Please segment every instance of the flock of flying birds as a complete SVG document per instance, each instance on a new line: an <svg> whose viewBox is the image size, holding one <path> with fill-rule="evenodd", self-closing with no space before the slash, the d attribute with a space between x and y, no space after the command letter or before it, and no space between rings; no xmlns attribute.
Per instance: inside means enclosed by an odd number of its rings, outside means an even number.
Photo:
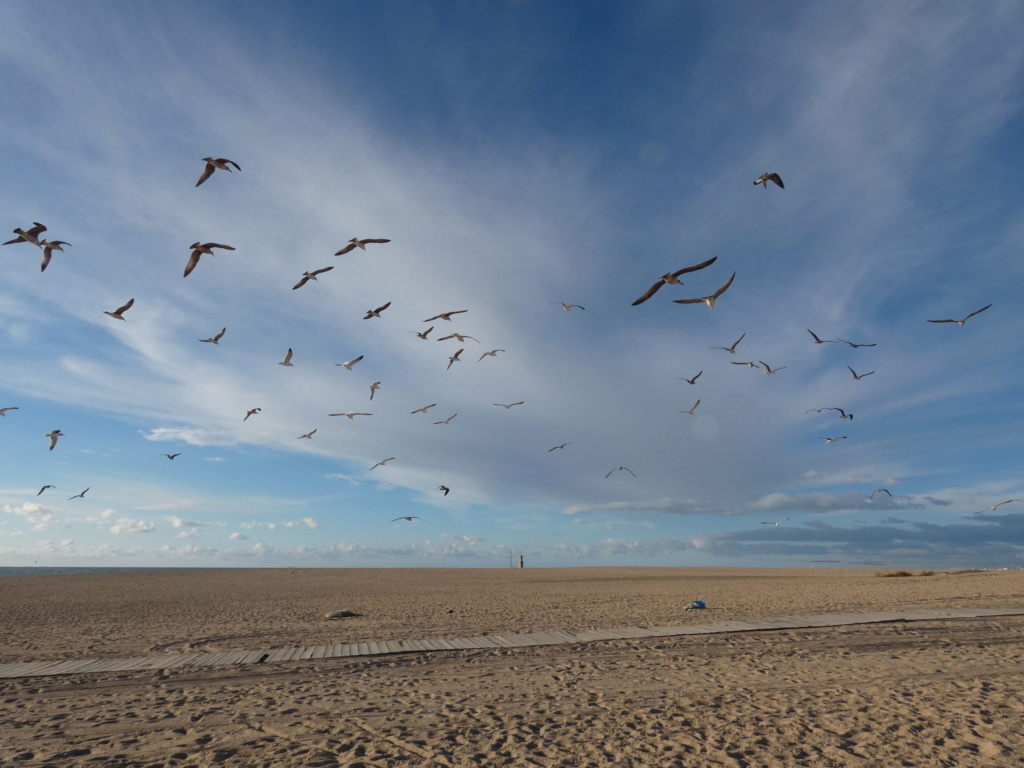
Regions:
<svg viewBox="0 0 1024 768"><path fill-rule="evenodd" d="M15 237L1 245L32 244L42 251L41 272L46 270L55 251L63 252L63 247L72 245L64 240L43 238L47 226L34 221L32 228L14 228ZM715 264L717 256L703 262L661 275L632 305L637 307L652 298L664 285L683 285L680 276L702 270ZM197 241L189 247L190 252L182 277L188 277L197 267L203 255L215 256L214 249L235 251L233 246L213 242L201 243ZM217 170L231 172L242 168L230 159L206 157L203 171L195 186L203 185ZM710 295L673 300L679 304L704 304L712 309L731 286L736 276L735 272ZM388 244L390 239L353 237L334 256L341 256L358 249L365 251L368 244ZM772 367L764 361L731 361L731 365L744 366L770 376L784 370L786 366ZM335 268L327 266L305 272L291 289L297 290ZM856 343L841 339L823 339L807 328L814 344L843 343L854 349L874 347L876 343ZM767 189L769 181L781 189L786 188L778 173L765 173L753 182ZM126 321L125 315L133 306L136 299L132 298L116 309L103 312L115 320ZM853 421L854 415L835 405L809 409L806 413L836 411L841 419ZM463 309L440 313L425 319L424 324L439 321L451 322L454 316L469 312ZM959 319L928 320L932 323L954 323L962 326L970 319L990 308L990 304ZM388 302L368 310L363 319L379 318L392 304ZM43 435L49 439L49 449L53 451L64 434L59 428ZM480 343L475 337L455 332L436 340L456 339L461 345L468 339ZM372 416L369 412L350 411L328 414L333 417L346 417L351 420L358 416ZM199 342L218 345L227 330L226 326L216 334ZM728 347L711 347L735 355L745 333ZM336 365L350 371L365 357L359 356ZM464 347L460 347L448 360L447 369L460 362ZM1020 499L1009 499L973 514L996 510L1007 504L1024 501ZM618 471L637 477L627 466L617 466L607 472L605 480ZM848 439L846 435L818 437L827 445ZM870 371L858 374L851 366L847 366L854 380L859 381L876 372ZM478 363L506 350L498 348L481 353ZM292 367L293 350L289 348L279 366ZM426 341L436 326L432 325L423 331L410 331ZM586 309L580 305L554 301L566 311ZM372 464L370 470L385 466L396 457L389 457ZM259 414L262 409L258 407L246 410L243 421ZM381 381L369 385L369 401L381 387ZM690 409L678 413L693 416L701 402L699 397ZM390 522L423 520L416 516L398 516ZM492 403L508 410L525 402L519 401L510 403ZM702 374L702 370L692 377L680 379L694 386ZM434 403L413 410L411 414L424 413L438 404ZM314 429L295 438L311 440L318 430ZM762 525L780 526L791 518L778 521L763 521ZM19 408L11 406L0 408L0 417ZM459 414L432 423L446 426ZM565 449L571 441L551 447L548 452ZM437 488L446 497L452 489L442 484ZM887 488L873 490L869 498L878 493L892 494ZM56 487L48 484L41 487L36 496ZM83 498L90 487L68 499ZM162 455L173 461L180 453Z"/></svg>

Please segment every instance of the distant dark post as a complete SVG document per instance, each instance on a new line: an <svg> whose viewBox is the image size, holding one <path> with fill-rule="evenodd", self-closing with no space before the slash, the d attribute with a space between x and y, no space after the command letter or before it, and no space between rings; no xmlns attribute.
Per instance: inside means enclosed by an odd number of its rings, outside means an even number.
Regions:
<svg viewBox="0 0 1024 768"><path fill-rule="evenodd" d="M523 556L521 554L519 557L519 566L521 570L524 566L523 560Z"/></svg>

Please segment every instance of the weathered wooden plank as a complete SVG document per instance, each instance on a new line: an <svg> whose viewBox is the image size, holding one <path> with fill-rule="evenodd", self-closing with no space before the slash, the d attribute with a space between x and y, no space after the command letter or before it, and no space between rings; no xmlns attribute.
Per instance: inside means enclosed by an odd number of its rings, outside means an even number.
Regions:
<svg viewBox="0 0 1024 768"><path fill-rule="evenodd" d="M282 661L295 650L293 647L287 647L285 648L281 648L274 650L266 661L267 663Z"/></svg>

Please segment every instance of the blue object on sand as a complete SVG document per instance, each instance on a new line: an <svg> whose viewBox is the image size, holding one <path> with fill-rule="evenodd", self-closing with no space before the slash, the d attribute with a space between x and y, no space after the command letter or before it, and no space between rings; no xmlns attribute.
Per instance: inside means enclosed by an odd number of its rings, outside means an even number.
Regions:
<svg viewBox="0 0 1024 768"><path fill-rule="evenodd" d="M701 600L692 601L690 605L692 609L706 609L705 601Z"/></svg>

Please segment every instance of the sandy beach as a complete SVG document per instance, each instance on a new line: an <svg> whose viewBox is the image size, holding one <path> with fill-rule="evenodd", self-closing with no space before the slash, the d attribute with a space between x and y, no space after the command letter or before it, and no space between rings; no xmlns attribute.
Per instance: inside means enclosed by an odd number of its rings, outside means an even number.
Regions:
<svg viewBox="0 0 1024 768"><path fill-rule="evenodd" d="M0 681L0 765L109 766L737 766L1024 766L1024 616L597 642L547 647L416 653L382 657L287 662L264 666L155 670ZM421 639L519 632L684 624L810 614L976 607L1024 608L1024 571L937 572L933 575L882 579L872 570L588 568L541 570L387 569L184 571L0 578L0 662L137 656L375 640ZM327 622L326 611L353 610L357 617ZM682 611L694 598L707 601L706 611Z"/></svg>

